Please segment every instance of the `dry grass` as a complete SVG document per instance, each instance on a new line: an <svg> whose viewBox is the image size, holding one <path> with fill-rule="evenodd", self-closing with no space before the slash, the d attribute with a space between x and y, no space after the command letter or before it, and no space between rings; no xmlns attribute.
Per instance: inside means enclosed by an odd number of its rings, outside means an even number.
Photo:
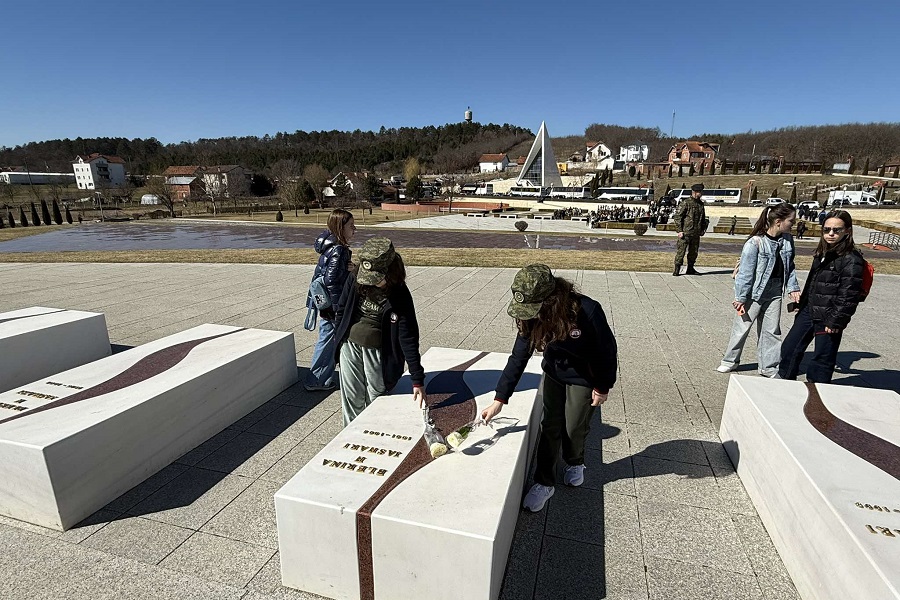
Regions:
<svg viewBox="0 0 900 600"><path fill-rule="evenodd" d="M276 211L254 213L248 217L247 213L234 214L206 215L189 215L191 219L251 222L273 224L294 224L308 225L313 224L325 227L332 209L326 210L313 210L308 216L299 211L299 216L294 216L294 210L282 210L283 219L281 223L276 222ZM359 226L414 219L440 215L438 211L430 213L422 212L418 213L405 211L385 211L380 208L374 208L371 216L367 210L351 208L347 209L354 215L356 225Z"/></svg>
<svg viewBox="0 0 900 600"><path fill-rule="evenodd" d="M30 227L21 227L11 228L7 227L1 230L0 231L0 242L8 241L30 236L48 232L54 230L46 227L28 226Z"/></svg>
<svg viewBox="0 0 900 600"><path fill-rule="evenodd" d="M602 251L483 249L406 248L402 250L403 261L412 266L450 266L516 268L537 262L544 263L555 269L611 270L618 271L671 272L674 254L667 252L639 251ZM267 250L177 250L31 253L0 253L0 262L79 262L102 263L203 263L258 264L314 264L318 255L311 249L271 249ZM711 253L700 253L697 266L714 267L730 271L735 263L737 254ZM867 257L879 274L900 274L900 261L873 257L871 251ZM806 270L810 267L811 257L797 256L797 269Z"/></svg>

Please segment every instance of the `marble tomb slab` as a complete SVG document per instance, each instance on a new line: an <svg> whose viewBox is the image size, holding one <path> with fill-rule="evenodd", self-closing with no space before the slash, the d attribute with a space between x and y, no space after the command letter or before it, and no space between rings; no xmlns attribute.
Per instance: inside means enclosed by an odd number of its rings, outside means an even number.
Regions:
<svg viewBox="0 0 900 600"><path fill-rule="evenodd" d="M425 442L422 412L411 399L409 379L403 378L392 395L379 398L335 438L275 494L275 500L283 585L340 600L432 598L437 590L446 590L455 598L494 599L498 597L519 510L529 459L537 438L541 409L538 391L541 370L539 357L531 360L516 391L493 428L477 427L457 450L433 460ZM426 386L432 418L445 435L471 420L493 401L495 387L509 355L433 347L422 357L427 373Z"/></svg>
<svg viewBox="0 0 900 600"><path fill-rule="evenodd" d="M104 314L45 307L31 307L0 314L0 392L4 392L47 376L79 366L110 355L111 351Z"/></svg>
<svg viewBox="0 0 900 600"><path fill-rule="evenodd" d="M289 333L206 324L175 334L77 368L37 380L0 395L0 514L60 531L70 527L295 383L297 374L293 334Z"/></svg>
<svg viewBox="0 0 900 600"><path fill-rule="evenodd" d="M719 435L738 473L799 592L804 599L900 599L900 395L892 391L837 385L812 384L745 376L731 376Z"/></svg>

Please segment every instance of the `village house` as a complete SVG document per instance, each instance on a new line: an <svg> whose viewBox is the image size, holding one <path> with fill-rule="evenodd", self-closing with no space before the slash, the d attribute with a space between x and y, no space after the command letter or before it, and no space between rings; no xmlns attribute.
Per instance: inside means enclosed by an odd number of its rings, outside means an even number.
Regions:
<svg viewBox="0 0 900 600"><path fill-rule="evenodd" d="M93 153L86 156L77 156L73 163L73 167L76 183L79 189L88 190L123 187L126 181L125 162L121 157Z"/></svg>
<svg viewBox="0 0 900 600"><path fill-rule="evenodd" d="M500 172L505 171L510 164L509 157L505 154L483 154L479 159L479 169L481 173L496 172Z"/></svg>
<svg viewBox="0 0 900 600"><path fill-rule="evenodd" d="M705 142L691 141L680 142L672 146L668 154L668 162L675 167L682 165L686 167L693 164L695 168L699 170L702 163L704 170L708 170L715 160L719 151L719 144L713 144Z"/></svg>
<svg viewBox="0 0 900 600"><path fill-rule="evenodd" d="M165 178L165 183L169 186L173 197L179 200L184 200L201 196L203 189L200 178L201 166L170 166L162 173Z"/></svg>

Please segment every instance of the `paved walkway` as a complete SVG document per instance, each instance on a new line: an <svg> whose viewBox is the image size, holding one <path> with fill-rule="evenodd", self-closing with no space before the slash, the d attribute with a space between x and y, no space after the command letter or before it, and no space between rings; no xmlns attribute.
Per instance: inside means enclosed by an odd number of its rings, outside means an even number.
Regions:
<svg viewBox="0 0 900 600"><path fill-rule="evenodd" d="M700 277L674 277L657 273L575 271L559 272L604 304L620 348L620 378L590 433L585 485L580 488L560 487L543 513L520 513L502 595L503 600L564 598L655 599L793 599L798 597L772 544L716 437L728 378L715 372L730 324L731 279L722 269ZM281 586L272 494L340 430L339 395L308 394L296 385L125 494L65 534L0 517L0 599L196 598L253 600L311 598ZM113 344L136 345L206 322L294 331L299 365L308 365L315 336L301 327L305 314L299 294L310 277L311 266L165 264L0 264L0 311L40 305L105 312ZM438 346L509 352L515 332L505 310L514 269L412 268L409 279L422 327L422 349ZM892 305L900 290L900 277L877 275L874 290L844 336L838 379L855 385L899 388L896 362L900 341ZM755 351L751 343L743 371L752 374Z"/></svg>

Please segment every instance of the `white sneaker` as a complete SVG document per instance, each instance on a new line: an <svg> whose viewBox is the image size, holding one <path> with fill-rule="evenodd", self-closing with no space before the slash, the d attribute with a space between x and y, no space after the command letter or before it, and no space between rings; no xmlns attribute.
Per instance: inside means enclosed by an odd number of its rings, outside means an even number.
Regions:
<svg viewBox="0 0 900 600"><path fill-rule="evenodd" d="M716 372L723 373L728 373L735 370L736 366L721 365L716 368Z"/></svg>
<svg viewBox="0 0 900 600"><path fill-rule="evenodd" d="M564 474L564 483L569 486L580 486L584 481L584 471L585 467L582 463L581 465L570 465L566 466Z"/></svg>
<svg viewBox="0 0 900 600"><path fill-rule="evenodd" d="M524 508L532 512L538 512L543 509L547 501L554 493L556 489L552 486L546 486L536 483L531 488L525 497L523 503Z"/></svg>

